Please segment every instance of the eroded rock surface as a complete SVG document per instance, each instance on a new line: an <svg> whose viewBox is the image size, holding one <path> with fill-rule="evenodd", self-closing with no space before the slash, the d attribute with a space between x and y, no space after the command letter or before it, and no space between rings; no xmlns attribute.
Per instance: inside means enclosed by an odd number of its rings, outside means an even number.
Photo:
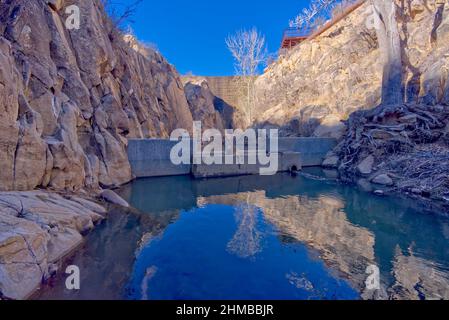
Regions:
<svg viewBox="0 0 449 320"><path fill-rule="evenodd" d="M94 188L116 186L127 182L132 178L130 167L125 150L128 138L167 137L174 128L191 129L192 117L177 71L158 53L141 45L131 36L124 37L114 26L104 11L101 1L70 1L12 0L0 2L0 158L2 165L0 176L0 190L31 190L38 186L60 190L78 190L84 187ZM75 3L80 8L81 22L80 29L69 30L64 26L68 17L64 8Z"/></svg>
<svg viewBox="0 0 449 320"><path fill-rule="evenodd" d="M184 88L187 100L191 110L194 121L202 121L202 126L206 129L213 128L221 131L225 129L225 124L222 116L215 106L215 96L210 89L206 80L204 79L192 79L185 84Z"/></svg>
<svg viewBox="0 0 449 320"><path fill-rule="evenodd" d="M95 224L102 220L106 212L103 207L91 201L75 196L69 196L63 197L59 194L40 191L32 191L28 192L0 192L0 298L19 299L27 298L49 275L53 265L81 244L83 239L82 235L94 228Z"/></svg>
<svg viewBox="0 0 449 320"><path fill-rule="evenodd" d="M381 95L381 84L383 68L375 30L367 28L366 22L369 17L368 2L313 40L303 42L267 68L266 72L255 81L258 101L258 122L280 126L286 135L313 136L330 136L341 137L342 127L338 120L346 120L352 112L362 109L371 109L379 104ZM449 4L443 0L418 1L413 1L413 6L409 6L409 1L397 1L399 8L398 18L403 47L404 77L406 102L430 105L449 105L449 54Z"/></svg>
<svg viewBox="0 0 449 320"><path fill-rule="evenodd" d="M241 78L232 76L224 77L183 76L182 79L187 100L189 104L194 120L203 122L203 127L208 128L215 128L219 130L226 129L241 129L245 128L249 125L246 121L246 116L242 106L246 100L245 90Z"/></svg>

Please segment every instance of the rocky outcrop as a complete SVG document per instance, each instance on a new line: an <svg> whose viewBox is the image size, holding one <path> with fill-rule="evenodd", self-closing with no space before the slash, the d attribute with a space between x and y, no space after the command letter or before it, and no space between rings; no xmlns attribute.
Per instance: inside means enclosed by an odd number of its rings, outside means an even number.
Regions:
<svg viewBox="0 0 449 320"><path fill-rule="evenodd" d="M223 118L215 104L216 98L210 89L206 80L204 79L192 79L185 84L184 88L186 96L194 121L202 121L202 127L205 129L213 128L222 131L225 129L225 124Z"/></svg>
<svg viewBox="0 0 449 320"><path fill-rule="evenodd" d="M235 76L212 77L190 76L183 76L182 80L189 105L195 120L204 119L203 122L211 124L216 123L218 129L224 128L225 129L242 129L248 126L246 113L243 106L246 99L246 95L241 77ZM220 115L221 121L216 117ZM214 112L219 114L215 117ZM210 125L205 127L213 128Z"/></svg>
<svg viewBox="0 0 449 320"><path fill-rule="evenodd" d="M132 178L130 167L125 150L128 138L167 137L174 128L191 128L192 116L184 94L183 87L176 70L157 52L139 45L133 37L123 37L107 16L99 0L87 1L54 1L32 0L9 0L0 2L0 159L3 163L0 175L0 190L31 190L38 186L59 190L78 190L85 187L92 188L116 186L127 182ZM65 26L66 19L65 6L75 4L80 8L81 24L79 29L68 30Z"/></svg>
<svg viewBox="0 0 449 320"><path fill-rule="evenodd" d="M101 194L101 198L106 201L112 204L113 204L127 208L131 207L130 206L127 202L126 200L125 200L112 190L104 190Z"/></svg>
<svg viewBox="0 0 449 320"><path fill-rule="evenodd" d="M383 69L375 30L367 28L370 12L366 3L316 38L304 42L272 64L256 82L258 116L258 123L280 126L286 135L314 136L330 136L341 137L342 129L340 120L347 120L350 114L361 109L370 109L378 105L381 97L381 82ZM448 54L449 44L445 39L449 39L449 6L446 1L438 0L422 1L418 0L409 6L410 1L397 1L400 8L398 19L400 27L403 47L404 75L404 87L407 103L423 103L429 105L449 105L449 58Z"/></svg>
<svg viewBox="0 0 449 320"><path fill-rule="evenodd" d="M102 220L106 211L103 207L95 203L76 196L69 196L63 197L57 194L40 191L32 191L28 192L8 192L0 193L0 298L19 299L27 298L33 291L39 287L43 280L47 279L55 269L55 263L68 254L82 243L82 235L92 229L96 223Z"/></svg>

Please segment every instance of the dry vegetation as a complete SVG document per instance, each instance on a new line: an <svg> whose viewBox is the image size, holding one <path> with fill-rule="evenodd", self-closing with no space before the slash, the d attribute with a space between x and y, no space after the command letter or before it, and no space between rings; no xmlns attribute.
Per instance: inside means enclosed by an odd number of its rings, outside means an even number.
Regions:
<svg viewBox="0 0 449 320"><path fill-rule="evenodd" d="M345 140L338 146L337 153L341 158L340 170L345 173L345 178L352 179L356 176L357 164L369 155L373 155L376 160L376 174L387 173L397 181L394 189L449 202L449 110L445 106L405 105L399 107L383 108L377 108L373 110L356 112L348 119L348 133Z"/></svg>

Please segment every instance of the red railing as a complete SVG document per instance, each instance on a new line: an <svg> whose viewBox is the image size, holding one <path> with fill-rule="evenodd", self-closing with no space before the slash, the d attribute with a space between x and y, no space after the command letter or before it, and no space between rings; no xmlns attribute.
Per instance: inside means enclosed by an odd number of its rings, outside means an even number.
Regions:
<svg viewBox="0 0 449 320"><path fill-rule="evenodd" d="M281 48L288 49L289 49L295 46L305 40L310 36L311 30L307 29L306 29L289 28L284 31L282 39Z"/></svg>

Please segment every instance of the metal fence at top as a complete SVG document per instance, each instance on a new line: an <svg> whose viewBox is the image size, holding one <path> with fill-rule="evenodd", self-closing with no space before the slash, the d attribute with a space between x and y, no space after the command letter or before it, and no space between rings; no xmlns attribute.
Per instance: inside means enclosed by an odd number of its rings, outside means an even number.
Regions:
<svg viewBox="0 0 449 320"><path fill-rule="evenodd" d="M288 28L284 30L283 36L284 40L286 38L297 38L308 37L311 33L312 30L309 28L299 28L301 29L295 28Z"/></svg>

